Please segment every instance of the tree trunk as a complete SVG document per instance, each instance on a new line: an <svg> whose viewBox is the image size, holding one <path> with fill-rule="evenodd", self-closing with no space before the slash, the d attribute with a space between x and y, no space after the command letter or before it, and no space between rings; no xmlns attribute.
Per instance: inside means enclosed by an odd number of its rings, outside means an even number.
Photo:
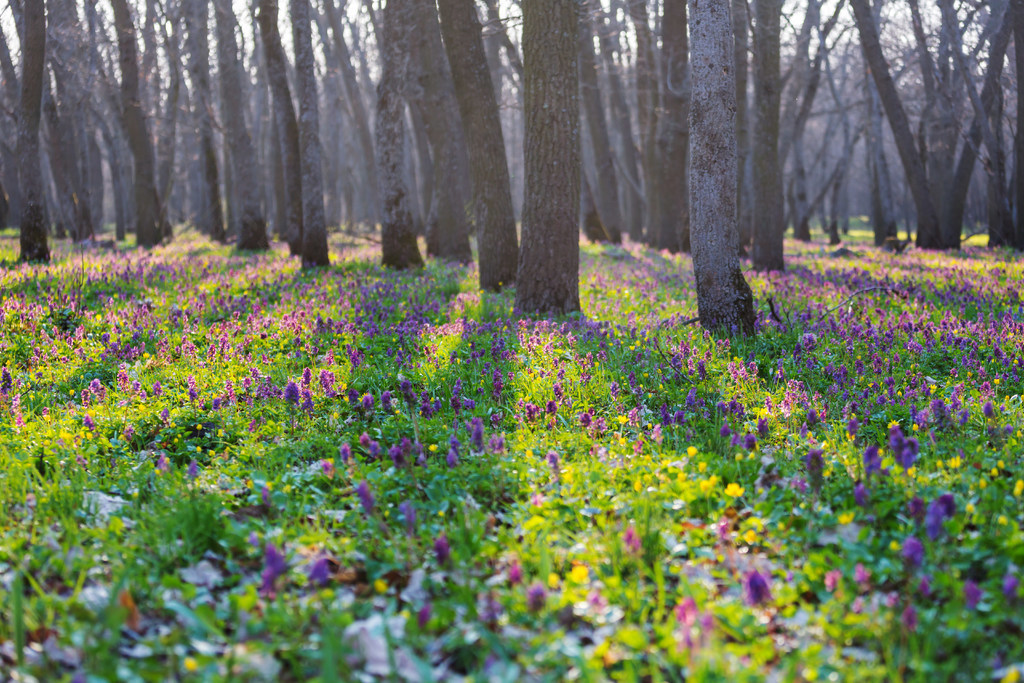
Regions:
<svg viewBox="0 0 1024 683"><path fill-rule="evenodd" d="M782 0L755 0L756 25L753 33L756 58L754 62L754 115L753 166L754 214L752 258L755 269L770 271L784 269L783 243L785 230L782 176L779 160L781 78L780 73L780 40Z"/></svg>
<svg viewBox="0 0 1024 683"><path fill-rule="evenodd" d="M468 237L470 225L468 210L471 194L468 169L468 153L451 72L442 42L436 8L433 2L420 1L412 4L414 31L411 36L414 80L418 87L410 89L409 96L417 98L422 106L423 119L430 144L434 173L433 193L427 225L428 253L444 259L462 262L473 260Z"/></svg>
<svg viewBox="0 0 1024 683"><path fill-rule="evenodd" d="M20 222L20 260L32 262L48 262L50 257L44 215L44 192L40 161L39 137L46 44L46 13L44 0L25 4L22 20L22 66L18 139L19 178L22 194L22 206Z"/></svg>
<svg viewBox="0 0 1024 683"><path fill-rule="evenodd" d="M662 27L665 71L664 82L664 110L658 121L658 143L660 167L657 177L650 180L656 184L656 208L654 215L655 246L674 252L690 250L688 195L688 178L690 82L688 55L686 0L665 0Z"/></svg>
<svg viewBox="0 0 1024 683"><path fill-rule="evenodd" d="M746 0L732 0L732 25L734 45L733 49L735 66L737 111L736 121L737 155L737 226L740 254L744 255L753 235L752 192L750 166L751 156L748 93L748 8Z"/></svg>
<svg viewBox="0 0 1024 683"><path fill-rule="evenodd" d="M229 149L232 168L231 181L239 202L231 209L237 218L238 225L237 248L247 250L265 250L269 248L265 218L260 203L260 185L257 155L245 118L245 100L242 83L243 71L235 38L235 20L229 0L215 0L218 69L221 82L223 118L226 145Z"/></svg>
<svg viewBox="0 0 1024 683"><path fill-rule="evenodd" d="M404 177L405 169L404 156L405 150L403 112L405 104L402 95L408 77L410 13L409 3L417 0L388 0L383 12L381 31L381 76L377 87L376 142L382 224L382 262L384 266L399 269L422 266L423 262L418 249L413 218L408 206L409 197Z"/></svg>
<svg viewBox="0 0 1024 683"><path fill-rule="evenodd" d="M504 285L514 283L518 263L518 247L509 176L499 112L484 48L480 23L473 0L438 0L442 34L453 78L455 93L466 137L473 182L480 288L497 291Z"/></svg>
<svg viewBox="0 0 1024 683"><path fill-rule="evenodd" d="M329 255L323 197L323 180L319 125L319 99L317 89L309 0L290 0L296 67L296 78L300 113L299 120L299 132L301 152L303 226L302 259L303 268L329 266Z"/></svg>
<svg viewBox="0 0 1024 683"><path fill-rule="evenodd" d="M299 130L287 76L287 63L278 28L278 9L277 0L261 0L257 17L267 68L267 79L270 85L275 117L275 136L279 142L282 155L285 206L283 227L279 229L284 234L291 256L300 256L302 252L303 236L303 192Z"/></svg>
<svg viewBox="0 0 1024 683"><path fill-rule="evenodd" d="M882 52L877 29L868 0L851 0L863 52L879 94L879 98L890 124L917 213L918 226L917 245L923 248L957 248L960 244L943 244L937 212L930 193L927 173L914 142L909 123L887 63Z"/></svg>
<svg viewBox="0 0 1024 683"><path fill-rule="evenodd" d="M1011 10L1013 14L1015 69L1018 80L1018 85L1016 89L1016 109L1018 113L1018 122L1014 142L1014 203L1016 211L1015 224L1015 245L1017 249L1024 250L1024 132L1021 128L1020 112L1024 112L1024 87L1021 87L1021 76L1024 72L1024 0L1011 0Z"/></svg>
<svg viewBox="0 0 1024 683"><path fill-rule="evenodd" d="M691 155L690 166L690 225L692 233L692 253L700 322L704 328L716 332L753 334L755 323L752 294L739 267L736 222L736 138L735 121L736 99L729 0L690 0L690 36L692 75L692 92L690 108Z"/></svg>
<svg viewBox="0 0 1024 683"><path fill-rule="evenodd" d="M140 246L148 248L157 245L161 240L163 234L158 194L155 179L155 160L145 112L140 98L138 52L134 26L126 0L112 0L115 24L117 29L121 80L122 111L124 125L135 162L134 177L134 188L137 242Z"/></svg>
<svg viewBox="0 0 1024 683"><path fill-rule="evenodd" d="M646 219L647 237L649 242L654 238L656 229L652 220L657 212L655 207L658 199L655 188L655 177L658 172L657 163L657 129L658 109L660 105L658 73L655 54L655 39L650 29L647 0L627 0L627 10L633 25L636 38L636 71L638 107L637 118L640 130L645 197L647 210ZM641 241L645 236L637 230L629 236L634 241Z"/></svg>
<svg viewBox="0 0 1024 683"><path fill-rule="evenodd" d="M577 54L578 6L577 0L523 0L524 103L525 123L525 192L522 226L522 236L515 306L522 313L558 314L579 310L579 248L578 225L580 182L579 95Z"/></svg>
<svg viewBox="0 0 1024 683"><path fill-rule="evenodd" d="M619 203L618 183L614 166L613 155L603 108L593 44L593 32L591 17L594 5L585 1L581 6L579 33L579 52L581 103L589 134L589 138L596 174L596 206L607 233L614 243L621 242L621 229L622 221Z"/></svg>

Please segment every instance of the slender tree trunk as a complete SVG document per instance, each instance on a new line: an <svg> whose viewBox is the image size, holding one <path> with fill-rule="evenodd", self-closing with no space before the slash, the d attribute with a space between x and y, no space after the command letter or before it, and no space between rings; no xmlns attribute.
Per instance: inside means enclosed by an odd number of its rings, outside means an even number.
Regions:
<svg viewBox="0 0 1024 683"><path fill-rule="evenodd" d="M137 242L142 247L152 247L160 242L163 234L158 193L156 185L154 151L152 146L146 117L140 96L138 54L135 29L126 0L112 0L115 23L117 29L121 78L122 113L126 132L135 162L134 177L134 188Z"/></svg>
<svg viewBox="0 0 1024 683"><path fill-rule="evenodd" d="M378 34L381 38L381 77L377 86L376 141L382 223L382 262L384 266L399 269L422 266L423 262L418 249L413 218L408 206L409 196L404 177L405 128L403 120L404 101L402 95L408 76L410 16L411 12L409 3L417 0L388 0L383 12L383 24Z"/></svg>
<svg viewBox="0 0 1024 683"><path fill-rule="evenodd" d="M692 254L701 326L717 332L753 334L755 322L752 294L739 267L736 222L736 138L735 121L736 101L732 31L728 0L690 0L690 36L692 75L692 93L690 109L691 152L690 169L690 225L692 233Z"/></svg>
<svg viewBox="0 0 1024 683"><path fill-rule="evenodd" d="M193 114L197 125L199 152L203 192L197 220L201 229L217 241L223 242L226 236L223 209L221 203L219 171L214 143L213 110L210 81L209 45L208 38L208 0L187 0L187 48L190 54L189 67L193 90Z"/></svg>
<svg viewBox="0 0 1024 683"><path fill-rule="evenodd" d="M688 195L688 180L690 82L688 55L686 0L665 0L662 27L665 71L664 82L664 110L658 121L658 144L660 167L658 174L648 182L656 183L656 202L653 227L656 231L653 243L659 248L673 251L690 251Z"/></svg>
<svg viewBox="0 0 1024 683"><path fill-rule="evenodd" d="M1013 18L1015 66L1018 82L1016 90L1016 109L1018 113L1018 122L1014 142L1014 203L1016 211L1015 224L1015 245L1017 249L1024 250L1024 132L1021 127L1020 112L1024 112L1024 87L1020 86L1024 69L1024 0L1011 0L1011 9Z"/></svg>
<svg viewBox="0 0 1024 683"><path fill-rule="evenodd" d="M290 0L291 13L296 64L296 77L300 112L299 127L301 154L303 225L302 257L303 267L318 267L330 265L323 197L323 182L319 124L319 106L313 48L309 0Z"/></svg>
<svg viewBox="0 0 1024 683"><path fill-rule="evenodd" d="M470 222L468 210L471 196L468 163L468 153L451 72L442 42L436 6L422 0L413 4L414 30L411 39L416 88L410 89L409 96L418 98L422 105L423 119L430 144L434 170L434 181L430 212L427 222L427 239L428 253L448 260L468 262L472 259L469 237Z"/></svg>
<svg viewBox="0 0 1024 683"><path fill-rule="evenodd" d="M498 290L504 285L514 283L518 263L518 247L503 133L493 84L489 73L479 20L473 0L438 0L441 28L452 74L455 93L466 137L473 184L478 250L480 287L484 289Z"/></svg>
<svg viewBox="0 0 1024 683"><path fill-rule="evenodd" d="M580 192L579 88L577 32L579 7L576 0L523 0L524 105L526 118L525 135L525 193L520 256L515 306L522 313L557 314L580 310L578 283L579 255L578 217Z"/></svg>
<svg viewBox="0 0 1024 683"><path fill-rule="evenodd" d="M284 212L285 221L281 229L289 245L290 254L295 257L302 254L303 236L303 179L301 161L299 127L295 112L287 75L287 62L278 28L278 9L277 0L261 0L257 17L267 68L267 79L270 85L275 117L275 136L279 142L282 155L285 207Z"/></svg>
<svg viewBox="0 0 1024 683"><path fill-rule="evenodd" d="M918 226L917 245L923 248L959 247L959 242L955 245L943 244L938 215L930 193L927 172L916 147L909 123L879 41L878 32L868 0L851 0L863 52L879 94L879 98L890 124L917 213Z"/></svg>
<svg viewBox="0 0 1024 683"><path fill-rule="evenodd" d="M751 159L748 86L748 9L746 0L732 0L732 13L731 18L733 31L737 110L736 122L737 140L737 217L740 255L744 255L753 237L752 192L749 169Z"/></svg>
<svg viewBox="0 0 1024 683"><path fill-rule="evenodd" d="M235 20L229 0L215 0L218 69L221 82L223 115L226 145L230 150L232 185L238 197L238 203L231 211L237 216L238 228L237 245L239 249L254 250L265 250L269 248L265 217L260 202L260 189L259 170L256 150L245 119L245 100L242 83L243 71L238 55L238 49L235 37Z"/></svg>
<svg viewBox="0 0 1024 683"><path fill-rule="evenodd" d="M22 66L18 139L19 177L22 193L22 208L20 222L20 260L32 262L48 262L50 257L44 215L44 197L43 180L40 165L40 152L39 139L43 81L46 47L46 12L44 0L25 4L21 24Z"/></svg>
<svg viewBox="0 0 1024 683"><path fill-rule="evenodd" d="M783 243L785 230L782 179L779 156L781 79L780 70L780 41L782 0L754 0L756 24L754 31L754 44L757 57L754 61L754 114L753 166L754 210L752 260L755 268L768 271L784 269Z"/></svg>
<svg viewBox="0 0 1024 683"><path fill-rule="evenodd" d="M647 238L650 243L657 235L653 220L657 212L656 205L657 200L655 176L658 172L657 163L657 122L660 103L659 82L655 51L655 39L650 28L647 0L626 0L627 10L633 25L636 38L636 70L638 109L637 116L640 130L645 197ZM637 230L629 236L634 241L641 241L645 236Z"/></svg>
<svg viewBox="0 0 1024 683"><path fill-rule="evenodd" d="M594 35L591 20L594 4L584 1L581 5L579 33L579 51L581 102L596 172L596 206L607 233L613 242L621 242L621 229L622 221L619 203L618 183L614 166L613 155L603 108L593 44Z"/></svg>

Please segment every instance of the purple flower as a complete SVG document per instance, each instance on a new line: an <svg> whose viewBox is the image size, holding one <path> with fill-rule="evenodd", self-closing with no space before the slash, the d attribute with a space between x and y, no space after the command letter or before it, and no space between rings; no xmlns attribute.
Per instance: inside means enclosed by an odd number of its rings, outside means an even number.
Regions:
<svg viewBox="0 0 1024 683"><path fill-rule="evenodd" d="M916 609L911 605L908 604L901 615L901 623L908 631L912 632L916 631L918 621Z"/></svg>
<svg viewBox="0 0 1024 683"><path fill-rule="evenodd" d="M753 434L749 433L744 437L744 447L749 451L753 451L757 444L757 438Z"/></svg>
<svg viewBox="0 0 1024 683"><path fill-rule="evenodd" d="M272 596L274 592L275 581L287 571L287 564L283 555L273 544L268 543L265 548L265 566L262 576L262 585L260 591L263 596Z"/></svg>
<svg viewBox="0 0 1024 683"><path fill-rule="evenodd" d="M865 470L865 474L868 478L874 473L881 472L881 458L879 455L879 449L877 445L872 444L867 447L864 452L863 459Z"/></svg>
<svg viewBox="0 0 1024 683"><path fill-rule="evenodd" d="M187 469L187 475L189 479L194 481L198 476L199 473L198 466L194 458L190 463Z"/></svg>
<svg viewBox="0 0 1024 683"><path fill-rule="evenodd" d="M458 454L455 448L451 448L448 453L446 459L446 463L449 468L455 468L458 464L459 461Z"/></svg>
<svg viewBox="0 0 1024 683"><path fill-rule="evenodd" d="M361 405L363 410L369 412L373 410L374 402L374 398L372 394L368 393L362 397Z"/></svg>
<svg viewBox="0 0 1024 683"><path fill-rule="evenodd" d="M526 597L528 609L533 612L537 612L544 607L546 600L546 591L540 583L533 583L527 590Z"/></svg>
<svg viewBox="0 0 1024 683"><path fill-rule="evenodd" d="M821 490L823 483L823 474L824 468L823 451L820 449L811 449L804 458L804 460L812 489L817 493Z"/></svg>
<svg viewBox="0 0 1024 683"><path fill-rule="evenodd" d="M91 417L86 413L83 418L83 424L87 429L92 430L95 428L95 424Z"/></svg>
<svg viewBox="0 0 1024 683"><path fill-rule="evenodd" d="M557 453L553 451L549 451L546 457L547 462L553 473L557 477L560 471L560 464L559 457Z"/></svg>
<svg viewBox="0 0 1024 683"><path fill-rule="evenodd" d="M869 570L864 567L862 563L858 563L855 567L854 578L856 582L862 591L866 591L870 589L870 580L871 574Z"/></svg>
<svg viewBox="0 0 1024 683"><path fill-rule="evenodd" d="M1005 598L1012 600L1016 597L1019 584L1019 580L1013 573L1008 571L1005 575L1002 582L1002 591Z"/></svg>
<svg viewBox="0 0 1024 683"><path fill-rule="evenodd" d="M168 459L165 454L161 453L158 459L156 466L157 471L163 473L167 473L170 469L170 465Z"/></svg>
<svg viewBox="0 0 1024 683"><path fill-rule="evenodd" d="M931 596L931 588L930 577L926 575L922 577L918 585L918 591L923 597L928 598Z"/></svg>
<svg viewBox="0 0 1024 683"><path fill-rule="evenodd" d="M270 502L270 491L268 486L264 485L261 490L261 501L264 506L269 506Z"/></svg>
<svg viewBox="0 0 1024 683"><path fill-rule="evenodd" d="M727 422L723 424L720 430L720 434L723 438L728 437L732 434L732 432Z"/></svg>
<svg viewBox="0 0 1024 683"><path fill-rule="evenodd" d="M825 573L825 586L827 591L831 593L835 590L838 585L838 583L842 576L842 573L838 570L831 570Z"/></svg>
<svg viewBox="0 0 1024 683"><path fill-rule="evenodd" d="M389 456L395 467L400 468L405 467L406 463L405 453L399 445L394 445L389 450Z"/></svg>
<svg viewBox="0 0 1024 683"><path fill-rule="evenodd" d="M407 535L411 537L414 535L416 522L416 513L415 508L412 502L408 500L399 505L399 510L402 515Z"/></svg>
<svg viewBox="0 0 1024 683"><path fill-rule="evenodd" d="M623 541L628 551L634 554L638 554L643 546L640 538L636 531L635 526L631 523L624 533L623 537Z"/></svg>
<svg viewBox="0 0 1024 683"><path fill-rule="evenodd" d="M991 401L987 401L983 407L983 414L985 418L991 420L995 414L994 407Z"/></svg>
<svg viewBox="0 0 1024 683"><path fill-rule="evenodd" d="M475 452L482 452L484 447L483 440L483 421L479 418L474 418L472 421L470 431L470 441L471 449Z"/></svg>
<svg viewBox="0 0 1024 683"><path fill-rule="evenodd" d="M347 442L342 444L339 448L339 457L342 463L346 464L350 461L351 457L351 447Z"/></svg>
<svg viewBox="0 0 1024 683"><path fill-rule="evenodd" d="M417 623L420 629L425 628L430 621L432 608L430 603L428 601L417 613Z"/></svg>
<svg viewBox="0 0 1024 683"><path fill-rule="evenodd" d="M867 489L862 482L858 482L854 488L855 503L861 507L865 507L868 503L869 494Z"/></svg>
<svg viewBox="0 0 1024 683"><path fill-rule="evenodd" d="M364 511L367 516L371 516L373 513L375 505L375 499L367 482L362 480L357 487L356 492Z"/></svg>
<svg viewBox="0 0 1024 683"><path fill-rule="evenodd" d="M851 437L856 436L860 425L855 415L848 420L847 429L848 433Z"/></svg>
<svg viewBox="0 0 1024 683"><path fill-rule="evenodd" d="M691 597L687 597L675 607L674 612L675 617L678 622L688 627L693 626L696 622L698 614L698 609L695 600Z"/></svg>
<svg viewBox="0 0 1024 683"><path fill-rule="evenodd" d="M928 537L932 540L936 540L942 533L944 529L944 522L955 514L956 509L955 504L955 500L952 494L948 493L942 495L930 503L927 509L925 521L925 526Z"/></svg>
<svg viewBox="0 0 1024 683"><path fill-rule="evenodd" d="M915 536L910 536L905 539L902 548L902 556L911 568L917 568L923 563L925 549L923 545Z"/></svg>
<svg viewBox="0 0 1024 683"><path fill-rule="evenodd" d="M384 411L391 412L392 410L392 394L388 391L384 391L381 396L381 404Z"/></svg>
<svg viewBox="0 0 1024 683"><path fill-rule="evenodd" d="M769 602L772 598L770 588L769 579L756 570L751 570L744 576L743 583L744 596L746 601L749 606L756 606Z"/></svg>
<svg viewBox="0 0 1024 683"><path fill-rule="evenodd" d="M315 586L324 586L330 581L330 560L325 556L321 556L314 561L310 566L308 573L308 577L311 584Z"/></svg>
<svg viewBox="0 0 1024 683"><path fill-rule="evenodd" d="M284 400L289 403L295 406L298 406L300 399L300 391L298 385L293 381L289 380L284 391Z"/></svg>
<svg viewBox="0 0 1024 683"><path fill-rule="evenodd" d="M766 438L769 433L769 428L768 424L767 419L762 417L758 419L757 426L757 432L761 438Z"/></svg>
<svg viewBox="0 0 1024 683"><path fill-rule="evenodd" d="M977 584L971 580L967 580L963 586L963 593L966 605L970 609L975 609L978 604L981 600L983 596L983 592Z"/></svg>
<svg viewBox="0 0 1024 683"><path fill-rule="evenodd" d="M919 523L924 518L925 512L925 506L924 501L920 498L915 496L908 502L907 506L908 514Z"/></svg>
<svg viewBox="0 0 1024 683"><path fill-rule="evenodd" d="M508 580L510 585L516 585L522 582L523 578L523 572L518 560L513 560L509 567L507 572Z"/></svg>
<svg viewBox="0 0 1024 683"><path fill-rule="evenodd" d="M436 558L439 564L446 565L450 559L451 551L449 542L447 538L446 534L442 533L435 541L433 546Z"/></svg>

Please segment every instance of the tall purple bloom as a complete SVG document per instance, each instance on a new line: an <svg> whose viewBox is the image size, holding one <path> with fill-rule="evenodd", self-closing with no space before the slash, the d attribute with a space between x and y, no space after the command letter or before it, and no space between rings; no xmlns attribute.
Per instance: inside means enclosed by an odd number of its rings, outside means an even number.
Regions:
<svg viewBox="0 0 1024 683"><path fill-rule="evenodd" d="M321 556L314 561L310 566L308 576L310 583L315 586L324 586L330 581L330 560L325 556Z"/></svg>
<svg viewBox="0 0 1024 683"><path fill-rule="evenodd" d="M973 580L967 580L963 586L963 593L966 605L970 609L975 609L981 600L984 594L980 587Z"/></svg>
<svg viewBox="0 0 1024 683"><path fill-rule="evenodd" d="M546 601L546 591L542 585L538 583L533 583L527 590L526 596L528 609L533 612L537 612L543 608Z"/></svg>
<svg viewBox="0 0 1024 683"><path fill-rule="evenodd" d="M925 517L925 526L928 537L932 540L936 540L942 533L944 528L944 522L955 514L956 511L955 500L952 494L948 493L940 496L929 504Z"/></svg>
<svg viewBox="0 0 1024 683"><path fill-rule="evenodd" d="M854 488L854 494L855 502L858 506L863 507L867 506L869 494L867 489L862 482L857 482Z"/></svg>
<svg viewBox="0 0 1024 683"><path fill-rule="evenodd" d="M371 516L373 513L375 505L375 499L367 482L363 481L356 487L356 492L364 511L367 516Z"/></svg>
<svg viewBox="0 0 1024 683"><path fill-rule="evenodd" d="M289 380L284 391L284 397L285 401L295 406L298 406L300 399L300 391L298 385L293 381Z"/></svg>
<svg viewBox="0 0 1024 683"><path fill-rule="evenodd" d="M411 536L414 534L416 522L416 513L415 508L411 501L406 500L398 506L402 515L407 535Z"/></svg>
<svg viewBox="0 0 1024 683"><path fill-rule="evenodd" d="M902 556L909 566L916 569L923 563L925 549L923 545L915 536L910 536L903 542L902 551Z"/></svg>
<svg viewBox="0 0 1024 683"><path fill-rule="evenodd" d="M1005 575L1002 582L1002 591L1005 598L1009 600L1012 600L1016 598L1019 585L1019 580L1013 573L1008 571Z"/></svg>
<svg viewBox="0 0 1024 683"><path fill-rule="evenodd" d="M260 591L263 596L272 596L274 592L276 580L287 572L287 563L282 553L272 544L268 543L265 548L265 566L262 576L262 585Z"/></svg>
<svg viewBox="0 0 1024 683"><path fill-rule="evenodd" d="M450 544L447 538L446 534L442 533L434 542L434 550L436 558L439 564L446 565L450 558L451 553Z"/></svg>
<svg viewBox="0 0 1024 683"><path fill-rule="evenodd" d="M748 605L753 606L764 604L772 599L769 582L768 578L756 570L751 570L744 576L743 583L744 596Z"/></svg>

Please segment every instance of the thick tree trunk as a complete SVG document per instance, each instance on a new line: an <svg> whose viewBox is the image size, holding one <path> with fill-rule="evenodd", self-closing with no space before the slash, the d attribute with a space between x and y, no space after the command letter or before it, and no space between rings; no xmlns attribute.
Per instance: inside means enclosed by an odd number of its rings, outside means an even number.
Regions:
<svg viewBox="0 0 1024 683"><path fill-rule="evenodd" d="M309 0L290 0L291 13L296 64L296 78L300 113L299 120L299 132L301 153L303 225L302 262L304 268L329 266L329 254L323 198L323 182L319 124L319 106L313 48Z"/></svg>
<svg viewBox="0 0 1024 683"><path fill-rule="evenodd" d="M115 23L117 29L121 78L122 113L125 129L135 162L134 175L134 188L137 242L142 247L152 247L160 242L163 234L158 194L155 179L155 159L146 117L140 97L138 52L135 29L126 0L112 0Z"/></svg>
<svg viewBox="0 0 1024 683"><path fill-rule="evenodd" d="M638 107L637 118L640 130L646 211L646 226L648 243L654 239L656 228L653 223L656 212L657 195L655 177L658 172L657 161L657 123L660 104L659 81L655 52L655 39L650 28L647 0L627 0L627 8L636 36L636 74ZM645 237L637 229L629 237L634 241L640 241Z"/></svg>
<svg viewBox="0 0 1024 683"><path fill-rule="evenodd" d="M238 227L237 245L239 249L252 250L265 250L269 248L265 219L260 202L260 185L257 155L250 132L245 120L245 101L242 83L243 69L239 60L237 44L235 38L235 21L230 0L215 0L218 69L221 82L223 116L226 144L229 148L232 167L231 180L239 202L230 210L237 217Z"/></svg>
<svg viewBox="0 0 1024 683"><path fill-rule="evenodd" d="M754 61L754 115L753 164L754 214L752 260L755 268L768 271L784 269L783 241L785 232L783 191L779 155L781 79L780 72L780 40L782 0L755 0L755 13L754 46L757 57Z"/></svg>
<svg viewBox="0 0 1024 683"><path fill-rule="evenodd" d="M739 267L736 222L736 137L735 122L736 100L729 0L690 0L690 36L692 75L692 92L690 109L691 154L690 167L690 225L692 233L692 252L700 321L703 327L716 332L753 334L755 323L752 294Z"/></svg>
<svg viewBox="0 0 1024 683"><path fill-rule="evenodd" d="M376 142L382 224L382 262L384 266L399 269L422 266L423 262L418 248L413 217L409 209L409 195L404 178L405 128L403 120L404 101L402 95L408 77L410 14L409 4L417 0L388 0L383 12L383 24L378 35L382 38L381 63L382 73L377 87Z"/></svg>
<svg viewBox="0 0 1024 683"><path fill-rule="evenodd" d="M525 136L525 192L522 227L522 236L515 306L522 313L558 314L579 310L579 247L578 224L580 181L580 159L577 40L579 6L576 0L523 0L523 25Z"/></svg>
<svg viewBox="0 0 1024 683"><path fill-rule="evenodd" d="M485 54L480 23L473 0L438 0L441 28L452 74L455 92L466 137L473 183L480 281L481 288L495 291L514 282L518 265L518 247L509 176L499 112Z"/></svg>
<svg viewBox="0 0 1024 683"><path fill-rule="evenodd" d="M690 81L688 55L686 0L665 0L662 25L665 72L664 79L664 110L658 121L658 144L660 168L656 178L649 180L655 183L657 200L655 206L653 228L656 232L653 242L659 249L667 249L673 252L690 250L688 195L688 180Z"/></svg>
<svg viewBox="0 0 1024 683"><path fill-rule="evenodd" d="M944 244L937 212L929 190L928 175L914 142L909 123L879 41L878 31L868 0L851 0L863 52L879 94L879 98L890 124L917 213L918 226L917 245L923 248L958 248L959 237L956 244Z"/></svg>
<svg viewBox="0 0 1024 683"><path fill-rule="evenodd" d="M26 3L21 24L22 66L18 136L19 177L22 194L22 205L20 223L20 260L32 262L48 262L50 257L44 215L44 205L45 201L41 168L39 138L46 45L46 12L44 0Z"/></svg>
<svg viewBox="0 0 1024 683"><path fill-rule="evenodd" d="M584 1L581 6L579 33L579 52L581 103L589 138L596 175L596 206L607 233L613 242L621 242L621 230L622 220L620 211L618 182L614 166L613 155L603 108L593 44L594 37L591 18L595 5Z"/></svg>

